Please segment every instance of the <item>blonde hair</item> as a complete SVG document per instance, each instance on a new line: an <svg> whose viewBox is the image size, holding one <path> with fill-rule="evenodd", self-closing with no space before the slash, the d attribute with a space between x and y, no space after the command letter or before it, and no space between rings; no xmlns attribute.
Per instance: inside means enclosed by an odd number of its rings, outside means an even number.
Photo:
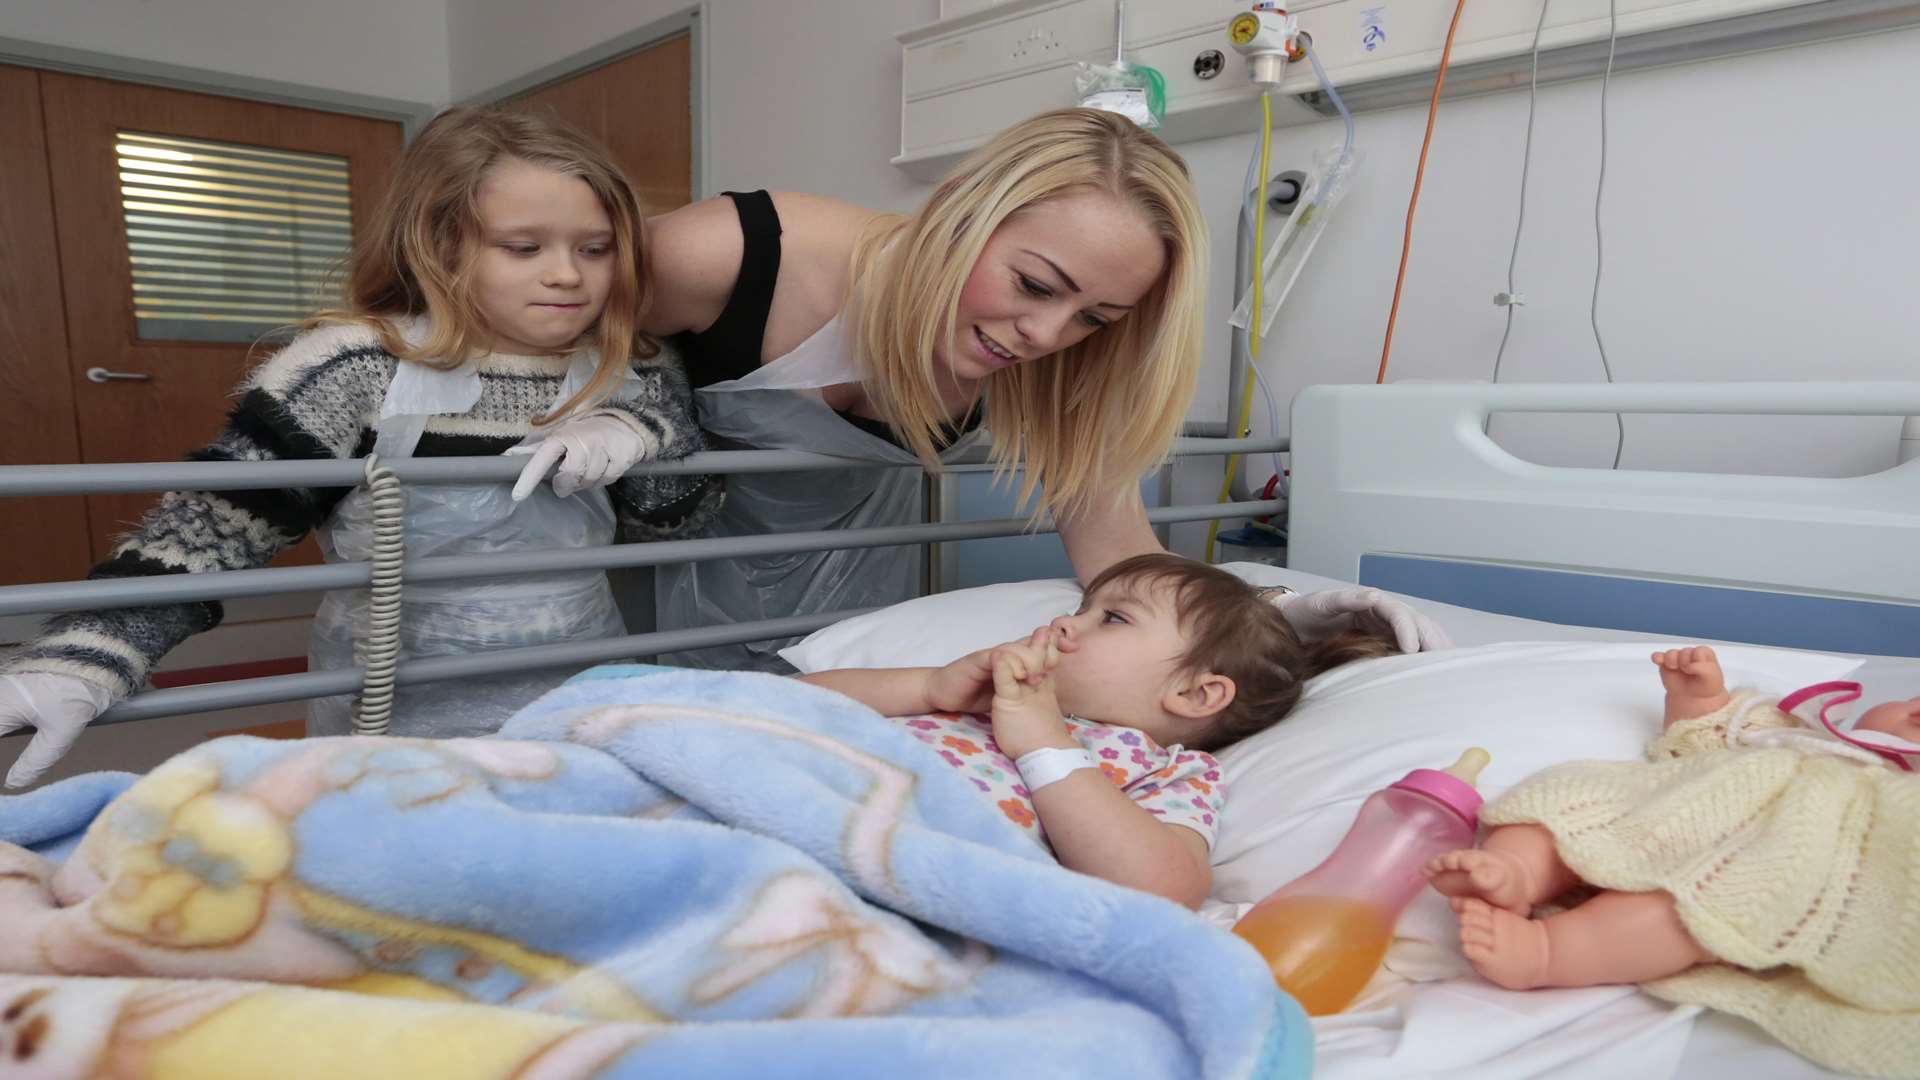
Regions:
<svg viewBox="0 0 1920 1080"><path fill-rule="evenodd" d="M483 226L477 208L477 194L488 172L503 160L515 159L585 181L595 193L611 222L614 272L605 308L583 339L592 337L601 357L593 377L585 387L536 424L606 401L617 387L632 359L657 356L660 344L638 328L652 299L637 198L622 171L595 141L551 118L494 109L452 108L430 120L402 154L387 191L367 227L356 236L344 286L344 307L317 312L306 325L348 322L372 327L385 349L400 360L448 370L485 351L493 333L474 300L472 286ZM408 316L427 316L428 338L416 345L403 341L392 320Z"/></svg>
<svg viewBox="0 0 1920 1080"><path fill-rule="evenodd" d="M1010 216L1045 200L1083 191L1107 191L1140 212L1166 247L1164 273L1130 316L1043 360L1000 369L986 378L986 424L993 436L992 459L1002 475L1023 465L1022 504L1043 491L1043 508L1059 517L1121 502L1140 476L1164 460L1193 396L1202 347L1206 233L1186 165L1164 142L1114 113L1076 108L1044 113L1007 130L963 161L913 216L879 218L857 246L848 315L871 402L924 464L937 470L936 441L950 421L937 387L936 352L955 339L958 299L991 234Z"/></svg>

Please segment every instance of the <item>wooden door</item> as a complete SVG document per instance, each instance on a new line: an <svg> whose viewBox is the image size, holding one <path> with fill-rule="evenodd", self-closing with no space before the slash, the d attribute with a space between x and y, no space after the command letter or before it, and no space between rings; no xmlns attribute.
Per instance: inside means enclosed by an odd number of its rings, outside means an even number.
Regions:
<svg viewBox="0 0 1920 1080"><path fill-rule="evenodd" d="M637 191L644 214L660 214L691 202L692 138L690 37L682 33L510 101L512 107L550 113L606 145Z"/></svg>
<svg viewBox="0 0 1920 1080"><path fill-rule="evenodd" d="M179 176L134 181L179 187L126 189L128 153L191 163L193 157L167 148L173 138L231 145L233 153L272 163L275 152L328 155L346 162L348 196L298 195L340 203L339 218L365 227L403 145L398 123L42 71L39 79L58 236L69 356L68 383L77 412L80 462L173 461L217 435L230 404L230 393L259 354L248 341L170 340L135 316L135 269L130 253L127 217L143 199L197 199L203 208L242 209L261 230L247 241L273 251L274 202L226 176L191 165L170 165ZM152 504L153 495L94 496L86 499L93 559L104 558L115 536ZM192 245L173 245L166 260L173 277L197 278ZM240 307L269 307L261 290L232 289ZM94 382L86 372L97 367L139 380ZM288 173L297 177L300 157L287 157ZM185 201L180 214L211 213Z"/></svg>
<svg viewBox="0 0 1920 1080"><path fill-rule="evenodd" d="M0 417L0 464L66 464L79 460L72 386L60 288L60 260L56 242L37 71L0 65L0 148L0 263ZM0 585L82 578L90 564L86 506L77 498L0 499Z"/></svg>

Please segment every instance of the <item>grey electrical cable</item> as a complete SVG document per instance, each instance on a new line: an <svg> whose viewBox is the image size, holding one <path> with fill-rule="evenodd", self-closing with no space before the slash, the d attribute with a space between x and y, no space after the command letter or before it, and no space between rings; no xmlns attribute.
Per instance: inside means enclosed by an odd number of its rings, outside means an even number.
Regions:
<svg viewBox="0 0 1920 1080"><path fill-rule="evenodd" d="M1617 0L1609 0L1609 49L1600 92L1600 158L1594 205L1594 220L1596 243L1596 263L1590 310L1590 324L1607 382L1614 383L1614 377L1598 324L1597 311L1604 266L1603 235L1601 216L1607 161L1607 110L1608 92L1618 38ZM1611 468L1618 470L1624 450L1624 426L1622 414L1615 412L1616 445Z"/></svg>
<svg viewBox="0 0 1920 1080"><path fill-rule="evenodd" d="M1532 146L1536 115L1540 46L1544 25L1552 0L1543 0L1532 42L1528 113L1521 174L1517 215L1506 280L1506 291L1510 299L1505 311L1505 325L1496 354L1491 381L1498 384L1504 355L1514 323L1514 305L1510 300L1517 292L1515 276L1525 219Z"/></svg>
<svg viewBox="0 0 1920 1080"><path fill-rule="evenodd" d="M368 595L369 617L366 638L358 644L359 661L365 673L352 718L355 735L384 735L388 732L397 689L397 669L401 651L399 636L405 554L405 493L397 476L370 452L364 462L372 517L371 580Z"/></svg>

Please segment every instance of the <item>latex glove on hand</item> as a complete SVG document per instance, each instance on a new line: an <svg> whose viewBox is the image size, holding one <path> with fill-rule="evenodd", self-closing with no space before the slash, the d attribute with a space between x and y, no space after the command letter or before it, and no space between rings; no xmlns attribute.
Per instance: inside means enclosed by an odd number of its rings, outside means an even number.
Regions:
<svg viewBox="0 0 1920 1080"><path fill-rule="evenodd" d="M582 490L604 486L618 479L633 465L656 458L659 448L658 440L641 432L635 426L608 414L596 414L566 419L537 443L509 448L505 454L532 456L513 488L512 497L517 503L530 495L549 471L553 471L552 485L555 495L564 498Z"/></svg>
<svg viewBox="0 0 1920 1080"><path fill-rule="evenodd" d="M73 676L50 673L28 673L16 675L0 675L0 736L31 726L38 730L8 772L5 784L11 789L30 784L67 753L86 725L115 702L111 692Z"/></svg>
<svg viewBox="0 0 1920 1080"><path fill-rule="evenodd" d="M1387 597L1376 588L1348 587L1285 595L1275 601L1283 614L1302 639L1315 641L1349 629L1360 629L1391 636L1402 652L1409 654L1451 647L1451 641L1440 626L1407 604Z"/></svg>

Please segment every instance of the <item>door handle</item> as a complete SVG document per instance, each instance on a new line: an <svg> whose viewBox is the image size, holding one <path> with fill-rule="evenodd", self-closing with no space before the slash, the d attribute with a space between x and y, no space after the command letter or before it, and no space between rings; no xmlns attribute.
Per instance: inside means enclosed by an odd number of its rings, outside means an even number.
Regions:
<svg viewBox="0 0 1920 1080"><path fill-rule="evenodd" d="M85 375L88 380L95 383L105 383L113 381L148 381L152 380L152 375L147 373L136 373L112 371L105 368L96 366L86 370Z"/></svg>

